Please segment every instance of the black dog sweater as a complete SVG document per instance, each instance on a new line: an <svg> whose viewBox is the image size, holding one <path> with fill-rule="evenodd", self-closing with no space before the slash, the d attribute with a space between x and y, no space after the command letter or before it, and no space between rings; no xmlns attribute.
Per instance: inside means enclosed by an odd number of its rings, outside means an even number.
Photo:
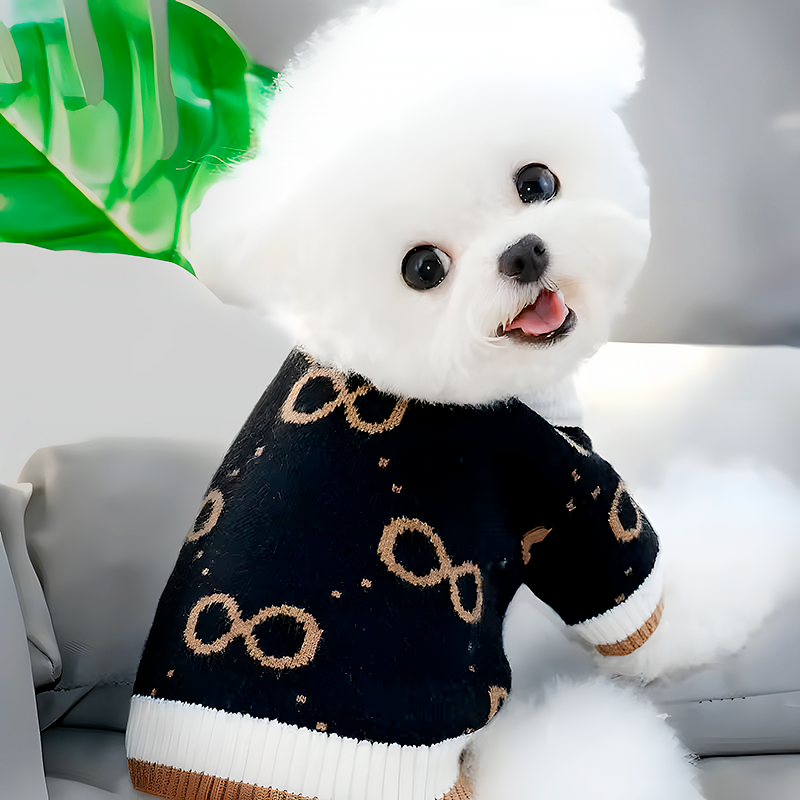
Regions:
<svg viewBox="0 0 800 800"><path fill-rule="evenodd" d="M644 642L659 622L661 593L656 534L614 470L593 452L589 438L578 428L555 428L516 399L479 407L429 404L382 394L361 378L319 366L301 352L293 351L255 408L217 472L160 601L136 680L127 740L130 769L136 788L168 798L218 797L427 800L467 796L457 782L459 754L468 736L494 716L509 692L512 677L502 647L502 623L509 601L523 582L602 653L623 656Z"/></svg>

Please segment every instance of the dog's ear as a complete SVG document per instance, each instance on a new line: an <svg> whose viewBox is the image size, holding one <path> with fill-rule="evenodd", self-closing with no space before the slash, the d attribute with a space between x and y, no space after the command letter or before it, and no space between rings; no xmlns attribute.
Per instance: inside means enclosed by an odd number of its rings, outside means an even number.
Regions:
<svg viewBox="0 0 800 800"><path fill-rule="evenodd" d="M531 16L535 7L540 7L542 15L551 20L552 29L551 40L553 52L546 53L553 70L563 70L565 74L574 71L575 80L583 85L591 86L594 98L612 108L616 108L634 92L643 76L643 42L633 21L628 15L611 6L607 0L542 0L528 4L522 0L522 4L530 7Z"/></svg>

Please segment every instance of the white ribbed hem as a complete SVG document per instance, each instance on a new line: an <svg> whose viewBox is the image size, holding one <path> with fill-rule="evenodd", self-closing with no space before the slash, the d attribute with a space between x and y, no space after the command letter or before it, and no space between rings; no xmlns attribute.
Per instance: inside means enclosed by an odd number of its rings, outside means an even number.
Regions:
<svg viewBox="0 0 800 800"><path fill-rule="evenodd" d="M627 598L617 606L584 622L572 625L570 629L578 633L583 639L596 646L621 642L639 631L651 617L661 600L663 588L662 561L660 551L651 572L642 584Z"/></svg>
<svg viewBox="0 0 800 800"><path fill-rule="evenodd" d="M283 723L176 701L133 695L126 736L127 758L259 786L272 788L320 800L436 800L453 788L459 774L459 757L468 737L463 736L428 746L414 746L366 742Z"/></svg>

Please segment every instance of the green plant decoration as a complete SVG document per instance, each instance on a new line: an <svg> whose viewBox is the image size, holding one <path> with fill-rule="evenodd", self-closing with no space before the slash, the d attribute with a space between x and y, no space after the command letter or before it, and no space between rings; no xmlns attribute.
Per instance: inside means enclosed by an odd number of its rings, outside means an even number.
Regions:
<svg viewBox="0 0 800 800"><path fill-rule="evenodd" d="M10 28L0 23L0 241L29 243L56 250L70 249L131 254L172 261L192 271L181 251L189 217L224 166L243 157L253 142L253 129L261 100L274 89L277 73L255 63L220 20L187 0L63 0L62 14L46 21L19 22Z"/></svg>

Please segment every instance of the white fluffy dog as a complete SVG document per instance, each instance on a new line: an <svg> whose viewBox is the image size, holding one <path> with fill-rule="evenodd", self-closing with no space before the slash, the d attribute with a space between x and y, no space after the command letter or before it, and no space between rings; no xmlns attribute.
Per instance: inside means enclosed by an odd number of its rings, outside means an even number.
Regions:
<svg viewBox="0 0 800 800"><path fill-rule="evenodd" d="M645 256L648 243L648 191L635 150L615 111L639 79L639 41L628 19L595 0L492 2L421 0L365 8L318 36L283 77L262 132L259 158L246 163L208 199L194 225L201 237L192 254L201 278L214 288L288 322L298 341L319 359L365 375L380 389L437 402L480 403L553 387L606 340L608 327ZM508 279L516 258L498 270L498 258L519 241L534 252L531 279ZM404 257L415 248L432 276L415 285L404 280Z"/></svg>
<svg viewBox="0 0 800 800"><path fill-rule="evenodd" d="M193 261L201 279L225 299L239 301L285 323L304 350L322 363L362 375L385 392L437 403L478 405L519 396L555 424L577 424L569 377L607 338L609 326L646 255L649 237L647 184L637 154L617 112L640 79L640 41L629 19L600 0L401 0L370 5L320 32L284 74L267 111L257 158L244 162L213 190L194 220ZM595 679L578 687L563 683L534 700L515 698L477 740L472 754L476 795L482 798L697 798L688 759L654 709L623 688Z"/></svg>

